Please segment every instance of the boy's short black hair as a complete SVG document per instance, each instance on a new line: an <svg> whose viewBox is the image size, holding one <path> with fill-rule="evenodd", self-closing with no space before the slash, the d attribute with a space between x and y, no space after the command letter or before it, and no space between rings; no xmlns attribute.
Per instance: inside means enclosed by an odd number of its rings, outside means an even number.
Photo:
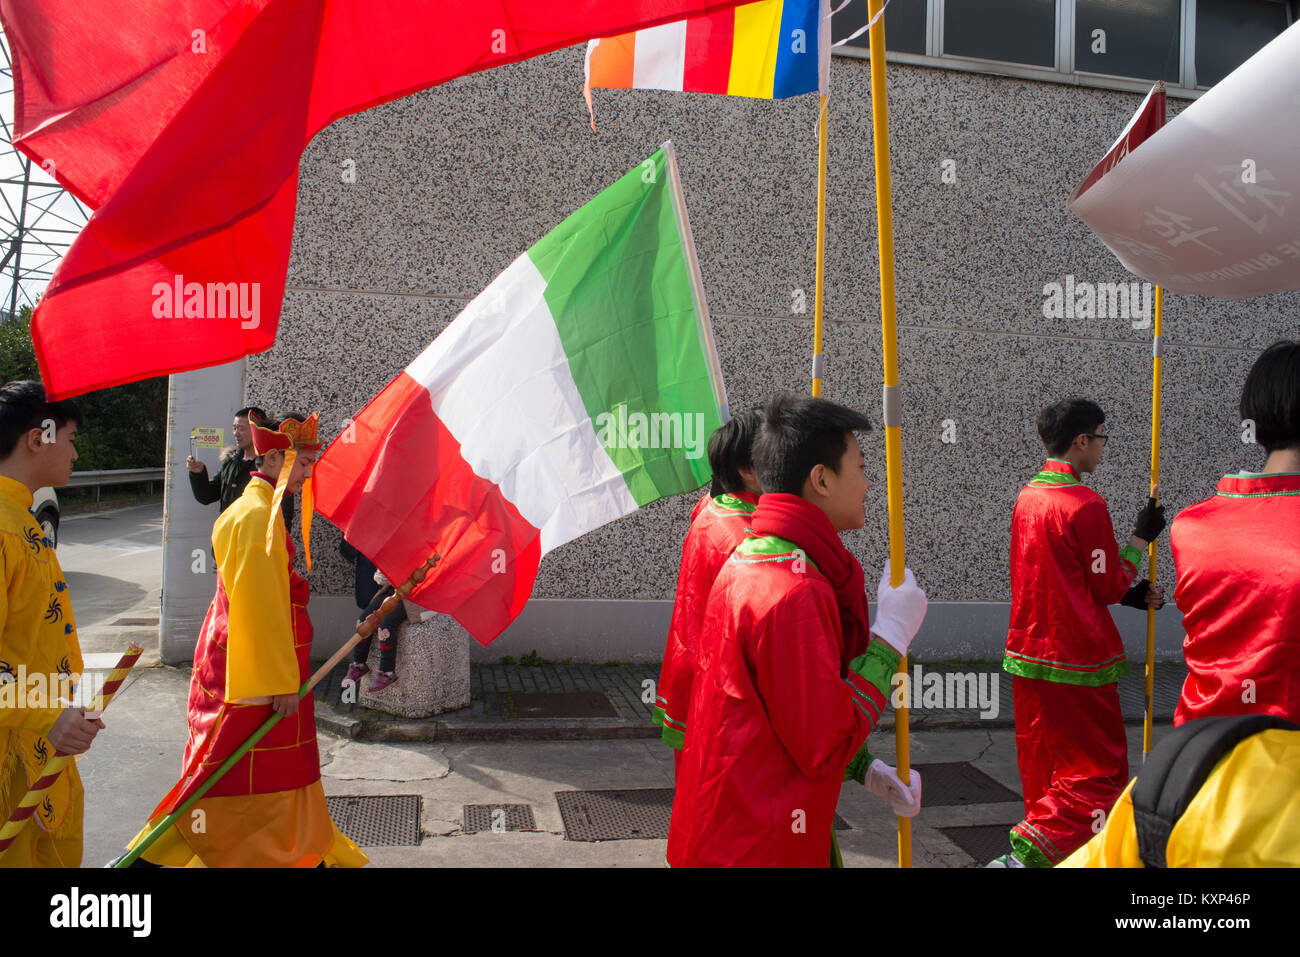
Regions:
<svg viewBox="0 0 1300 957"><path fill-rule="evenodd" d="M24 434L32 429L42 429L46 420L52 420L57 428L61 428L70 421L82 426L82 416L76 405L70 400L48 402L42 383L32 380L10 381L0 388L0 458L7 458L16 448Z"/></svg>
<svg viewBox="0 0 1300 957"><path fill-rule="evenodd" d="M1281 340L1268 347L1255 362L1247 376L1240 398L1239 410L1242 420L1254 420L1256 441L1269 453L1300 445L1300 342Z"/></svg>
<svg viewBox="0 0 1300 957"><path fill-rule="evenodd" d="M247 418L251 412L256 416L258 424L264 423L267 418L265 411L258 407L245 407L240 409L235 413L234 418L241 418L239 417Z"/></svg>
<svg viewBox="0 0 1300 957"><path fill-rule="evenodd" d="M753 459L761 487L765 493L802 494L804 484L813 468L820 463L837 474L847 446L848 434L855 431L867 432L871 430L870 421L865 415L825 399L782 392L774 397L765 409L763 426L753 445Z"/></svg>
<svg viewBox="0 0 1300 957"><path fill-rule="evenodd" d="M744 480L739 473L739 469L753 467L752 446L763 423L763 414L761 409L750 409L738 413L728 422L719 427L710 437L708 444L708 458L713 476L710 496L745 490Z"/></svg>
<svg viewBox="0 0 1300 957"><path fill-rule="evenodd" d="M1097 428L1105 422L1105 415L1100 406L1090 400L1079 397L1070 397L1041 410L1037 418L1038 433L1050 456L1059 456L1068 450L1076 437L1081 434L1095 432Z"/></svg>

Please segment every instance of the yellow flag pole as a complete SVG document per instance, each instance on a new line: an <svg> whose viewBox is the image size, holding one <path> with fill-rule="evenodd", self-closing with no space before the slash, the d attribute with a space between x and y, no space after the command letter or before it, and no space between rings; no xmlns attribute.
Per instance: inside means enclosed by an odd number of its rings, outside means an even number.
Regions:
<svg viewBox="0 0 1300 957"><path fill-rule="evenodd" d="M1159 482L1162 369L1162 317L1163 289L1156 285L1154 293L1153 364L1153 383L1151 445L1151 494L1156 497ZM1152 748L1154 704L1155 610L1148 605L1147 615L1145 682L1145 707L1143 741L1143 761ZM1156 541L1149 544L1148 575L1154 586L1157 578L1157 552Z"/></svg>
<svg viewBox="0 0 1300 957"><path fill-rule="evenodd" d="M885 63L884 20L880 15L884 0L869 0L868 12L873 21L869 33L874 146L880 268L884 377L883 415L886 437L887 493L892 587L902 585L905 569L903 511L901 479L901 407L898 382L889 139ZM901 781L910 781L910 750L907 703L895 709L897 771ZM898 817L899 867L911 867L911 831L909 818ZM900 673L906 678L908 663L905 655L900 663Z"/></svg>
<svg viewBox="0 0 1300 957"><path fill-rule="evenodd" d="M827 159L828 96L823 93L820 97L818 131L819 144L818 157L818 195L816 237L814 333L812 379L812 395L816 397L822 394L823 350L823 327L825 222Z"/></svg>

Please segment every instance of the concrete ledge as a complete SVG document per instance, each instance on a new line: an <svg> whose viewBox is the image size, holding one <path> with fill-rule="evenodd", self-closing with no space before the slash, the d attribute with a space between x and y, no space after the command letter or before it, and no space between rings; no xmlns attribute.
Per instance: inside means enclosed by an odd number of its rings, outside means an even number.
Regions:
<svg viewBox="0 0 1300 957"><path fill-rule="evenodd" d="M614 661L661 662L673 603L666 600L536 599L530 601L514 624L486 648L471 641L470 656L471 663L495 662L506 654L517 658L535 651L542 659L594 663ZM913 656L929 661L952 660L1000 661L1004 652L1009 614L1009 602L931 602L923 628L912 646ZM328 656L351 636L357 613L354 600L340 596L313 596L309 608L315 628L313 657ZM1181 614L1171 604L1156 614L1156 661L1181 661L1184 634ZM1115 606L1110 610L1124 640L1127 655L1134 664L1145 660L1145 615L1137 610Z"/></svg>

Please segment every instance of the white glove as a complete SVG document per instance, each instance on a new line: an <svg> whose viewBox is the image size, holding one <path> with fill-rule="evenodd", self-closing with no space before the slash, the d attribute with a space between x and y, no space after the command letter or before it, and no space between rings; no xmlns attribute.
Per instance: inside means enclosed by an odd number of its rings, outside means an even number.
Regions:
<svg viewBox="0 0 1300 957"><path fill-rule="evenodd" d="M887 559L878 588L877 597L878 602L876 620L869 630L900 654L905 655L910 644L922 624L927 608L927 599L924 592L916 583L912 571L905 568L904 582L896 589L890 586L891 576L890 563Z"/></svg>
<svg viewBox="0 0 1300 957"><path fill-rule="evenodd" d="M390 586L390 583L381 570L376 569L373 578L376 583L382 587Z"/></svg>
<svg viewBox="0 0 1300 957"><path fill-rule="evenodd" d="M909 818L915 817L921 809L921 779L919 774L914 768L910 770L911 786L905 786L897 774L896 768L889 766L879 759L874 759L868 769L865 782L866 790L887 800L897 816Z"/></svg>

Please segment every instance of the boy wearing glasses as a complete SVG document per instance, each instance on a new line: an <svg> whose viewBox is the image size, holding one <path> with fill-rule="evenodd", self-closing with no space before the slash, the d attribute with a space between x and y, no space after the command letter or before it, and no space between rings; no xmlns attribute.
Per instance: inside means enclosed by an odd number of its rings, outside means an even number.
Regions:
<svg viewBox="0 0 1300 957"><path fill-rule="evenodd" d="M1119 549L1105 501L1080 481L1099 466L1106 442L1103 410L1089 399L1071 398L1041 410L1036 425L1050 458L1020 493L1013 513L1010 558L1012 597L1009 632L1003 668L1012 674L1017 750L1027 816L1010 831L1012 853L991 862L990 867L1054 866L1093 836L1093 825L1110 810L1128 781L1127 743L1116 682L1128 672L1122 641L1106 606L1120 603L1144 609L1163 605L1163 590L1137 575L1143 554L1165 525L1163 510L1152 497L1139 513L1132 537Z"/></svg>

